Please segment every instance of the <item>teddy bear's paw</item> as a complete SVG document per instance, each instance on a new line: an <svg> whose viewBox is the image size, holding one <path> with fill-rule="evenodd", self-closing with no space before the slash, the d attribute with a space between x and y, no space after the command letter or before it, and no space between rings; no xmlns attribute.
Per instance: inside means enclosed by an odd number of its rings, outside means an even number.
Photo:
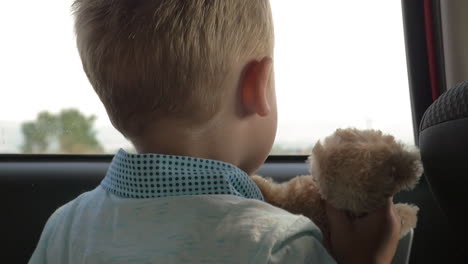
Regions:
<svg viewBox="0 0 468 264"><path fill-rule="evenodd" d="M417 214L419 210L418 206L407 204L398 203L400 204L395 204L395 208L398 215L400 216L401 222L400 238L402 238L407 235L410 231L410 230L415 228L417 223Z"/></svg>
<svg viewBox="0 0 468 264"><path fill-rule="evenodd" d="M272 188L277 184L275 183L274 183L272 179L263 177L259 175L255 175L251 176L251 178L256 184L264 196L267 192L268 194Z"/></svg>
<svg viewBox="0 0 468 264"><path fill-rule="evenodd" d="M286 199L284 191L286 185L282 184L276 183L270 178L266 178L259 175L254 175L250 177L255 183L260 190L266 202L270 203L276 206L280 206L283 202L284 199Z"/></svg>

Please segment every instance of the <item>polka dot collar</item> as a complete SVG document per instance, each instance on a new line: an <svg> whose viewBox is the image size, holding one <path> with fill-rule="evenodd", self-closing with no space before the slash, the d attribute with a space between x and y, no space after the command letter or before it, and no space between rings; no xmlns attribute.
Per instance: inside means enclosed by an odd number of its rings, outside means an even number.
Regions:
<svg viewBox="0 0 468 264"><path fill-rule="evenodd" d="M187 195L214 195L218 194L231 195L235 195L251 199L263 200L263 196L257 186L244 171L231 164L219 161L191 157L156 154L132 154L120 149L113 159L105 177L101 183L102 187L115 195L125 198L150 198Z"/></svg>

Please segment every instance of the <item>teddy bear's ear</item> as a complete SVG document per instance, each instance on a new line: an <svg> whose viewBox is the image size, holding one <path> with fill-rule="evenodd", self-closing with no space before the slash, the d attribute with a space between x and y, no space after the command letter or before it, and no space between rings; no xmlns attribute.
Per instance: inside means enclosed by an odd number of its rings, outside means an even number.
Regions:
<svg viewBox="0 0 468 264"><path fill-rule="evenodd" d="M392 163L392 176L394 177L396 185L396 192L403 190L409 190L413 188L418 182L422 174L423 170L419 151L416 147L412 148L401 143L399 143L400 151L393 156Z"/></svg>
<svg viewBox="0 0 468 264"><path fill-rule="evenodd" d="M318 168L321 160L323 160L326 153L322 144L320 141L317 141L312 150L312 155L310 155L307 162L309 163L310 170L312 174L312 176L319 176L314 173L314 172L318 172L320 170Z"/></svg>
<svg viewBox="0 0 468 264"><path fill-rule="evenodd" d="M318 141L314 146L312 150L312 154L309 156L308 160L309 166L309 170L314 180L317 184L321 184L319 183L322 182L322 168L327 166L326 162L327 160L327 152L324 147L320 141ZM320 190L319 190L321 194L323 197L327 197L328 189L328 185L324 184L323 183Z"/></svg>

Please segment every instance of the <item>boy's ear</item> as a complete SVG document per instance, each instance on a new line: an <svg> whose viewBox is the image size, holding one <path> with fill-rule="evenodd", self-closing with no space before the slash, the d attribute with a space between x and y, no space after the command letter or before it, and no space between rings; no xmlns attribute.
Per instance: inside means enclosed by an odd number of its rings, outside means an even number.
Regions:
<svg viewBox="0 0 468 264"><path fill-rule="evenodd" d="M242 79L240 84L242 104L245 110L249 113L264 116L268 115L271 111L269 103L268 94L270 76L272 71L273 61L271 57L265 57L259 61L253 61L245 66L243 79Z"/></svg>

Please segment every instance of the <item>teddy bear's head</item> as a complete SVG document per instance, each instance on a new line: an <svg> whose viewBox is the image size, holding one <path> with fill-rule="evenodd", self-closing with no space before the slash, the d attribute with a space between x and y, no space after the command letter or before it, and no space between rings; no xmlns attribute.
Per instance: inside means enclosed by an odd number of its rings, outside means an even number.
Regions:
<svg viewBox="0 0 468 264"><path fill-rule="evenodd" d="M338 129L335 133L315 145L309 159L311 167L311 172L317 184L322 197L335 207L341 209L345 209L357 214L370 212L382 206L387 198L402 190L412 189L417 183L422 173L419 151L415 148L411 149L403 144L395 141L394 137L375 130Z"/></svg>

